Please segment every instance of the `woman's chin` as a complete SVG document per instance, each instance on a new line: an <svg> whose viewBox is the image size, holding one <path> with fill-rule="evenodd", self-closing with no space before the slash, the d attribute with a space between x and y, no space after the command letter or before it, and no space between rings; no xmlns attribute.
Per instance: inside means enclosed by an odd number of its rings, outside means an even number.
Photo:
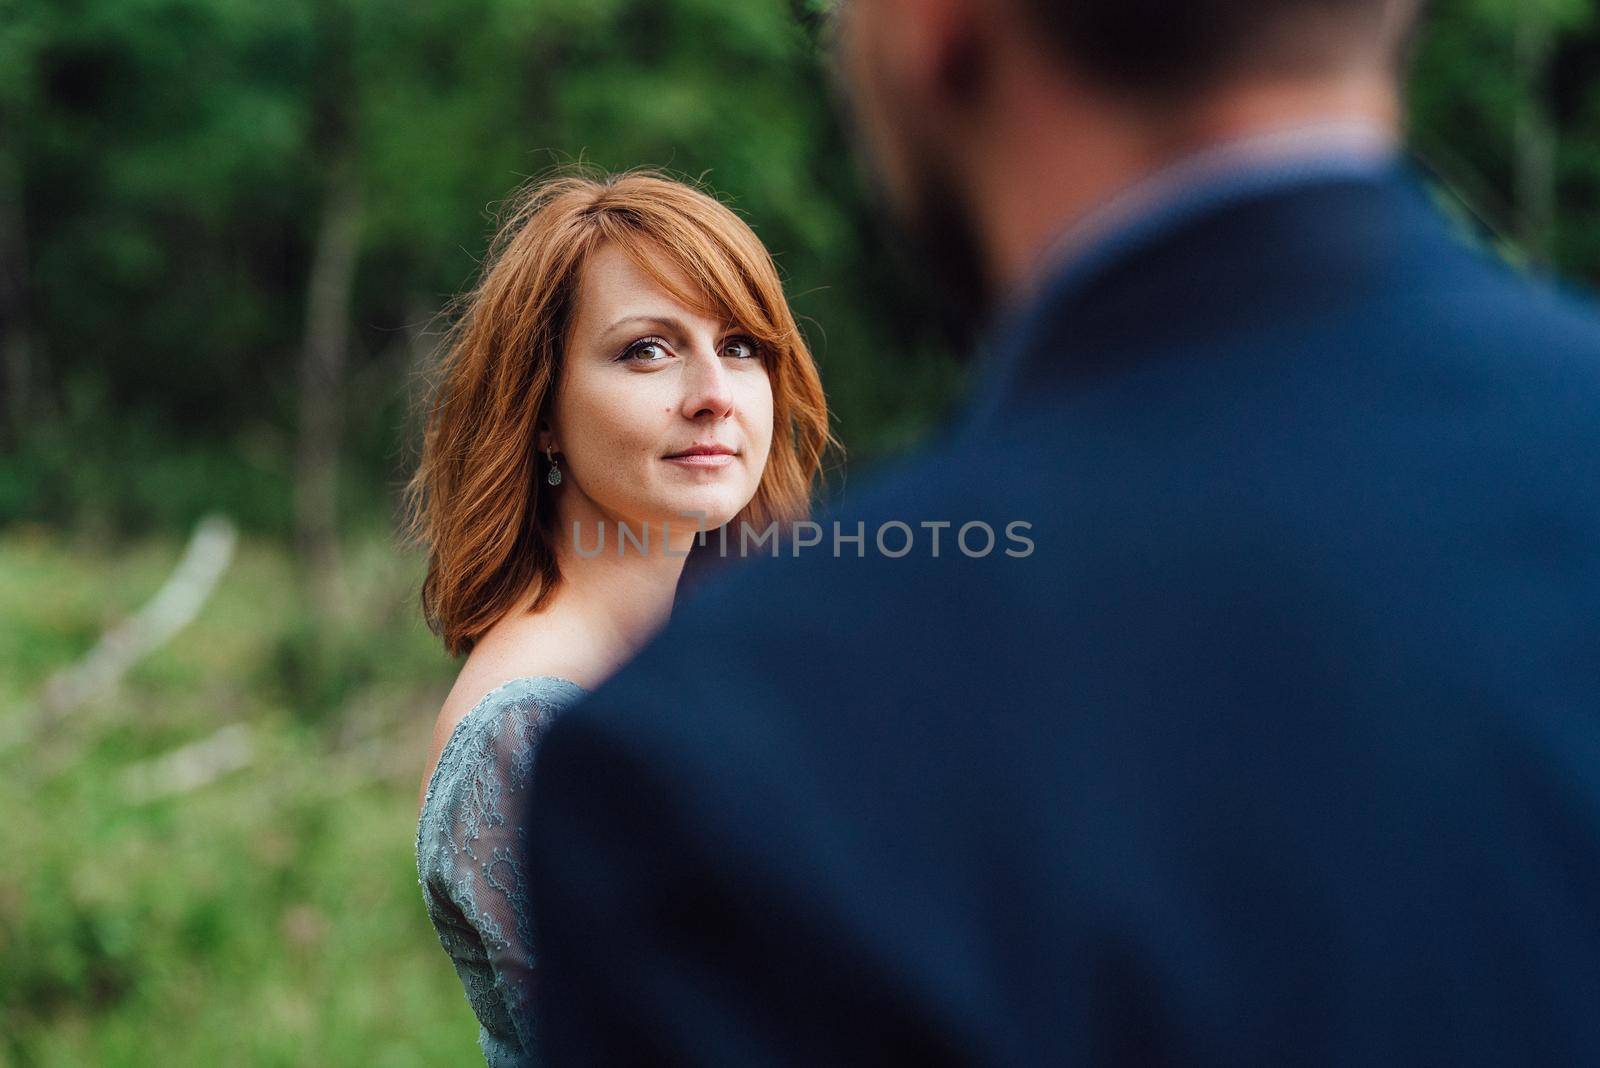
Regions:
<svg viewBox="0 0 1600 1068"><path fill-rule="evenodd" d="M725 524L737 516L749 502L751 496L716 487L706 487L704 492L675 495L664 514L676 524L685 519L696 521L701 529L712 530Z"/></svg>

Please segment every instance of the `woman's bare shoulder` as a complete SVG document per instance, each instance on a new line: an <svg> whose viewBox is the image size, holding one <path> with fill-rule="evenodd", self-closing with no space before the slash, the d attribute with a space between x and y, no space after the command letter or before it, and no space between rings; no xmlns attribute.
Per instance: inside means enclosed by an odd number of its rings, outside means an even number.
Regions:
<svg viewBox="0 0 1600 1068"><path fill-rule="evenodd" d="M546 679L588 691L596 685L596 672L586 661L580 644L571 640L560 641L549 624L542 626L494 627L479 640L463 665L436 718L423 777L422 798L444 747L462 720L487 697L514 681Z"/></svg>

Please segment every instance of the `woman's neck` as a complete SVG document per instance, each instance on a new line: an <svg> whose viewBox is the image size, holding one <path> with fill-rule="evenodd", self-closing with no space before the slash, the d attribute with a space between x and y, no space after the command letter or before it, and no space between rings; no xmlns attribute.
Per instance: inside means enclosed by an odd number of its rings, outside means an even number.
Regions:
<svg viewBox="0 0 1600 1068"><path fill-rule="evenodd" d="M626 524L608 517L579 493L568 493L561 502L557 529L552 532L561 582L550 603L551 613L569 617L585 634L600 655L619 664L631 657L662 625L670 613L687 554L696 536L690 520L666 524Z"/></svg>

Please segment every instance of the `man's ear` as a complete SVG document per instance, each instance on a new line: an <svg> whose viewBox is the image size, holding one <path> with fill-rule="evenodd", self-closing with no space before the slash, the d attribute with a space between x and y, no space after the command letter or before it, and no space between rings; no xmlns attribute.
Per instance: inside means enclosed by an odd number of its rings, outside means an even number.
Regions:
<svg viewBox="0 0 1600 1068"><path fill-rule="evenodd" d="M864 7L845 16L863 21L862 31L876 44L868 60L884 69L863 73L900 96L902 106L945 108L960 101L969 91L978 65L973 62L975 50L981 51L985 7L996 0L852 0Z"/></svg>

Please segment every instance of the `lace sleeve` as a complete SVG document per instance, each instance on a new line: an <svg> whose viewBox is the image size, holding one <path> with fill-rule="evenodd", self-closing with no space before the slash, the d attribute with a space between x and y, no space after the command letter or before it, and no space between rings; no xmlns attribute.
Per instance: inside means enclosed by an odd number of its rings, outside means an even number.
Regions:
<svg viewBox="0 0 1600 1068"><path fill-rule="evenodd" d="M418 859L425 901L444 948L450 956L481 1026L480 1041L490 1067L535 1064L532 1029L535 964L533 957L525 822L535 744L554 712L550 705L525 694L498 707L475 709L446 744L425 801L419 830Z"/></svg>

